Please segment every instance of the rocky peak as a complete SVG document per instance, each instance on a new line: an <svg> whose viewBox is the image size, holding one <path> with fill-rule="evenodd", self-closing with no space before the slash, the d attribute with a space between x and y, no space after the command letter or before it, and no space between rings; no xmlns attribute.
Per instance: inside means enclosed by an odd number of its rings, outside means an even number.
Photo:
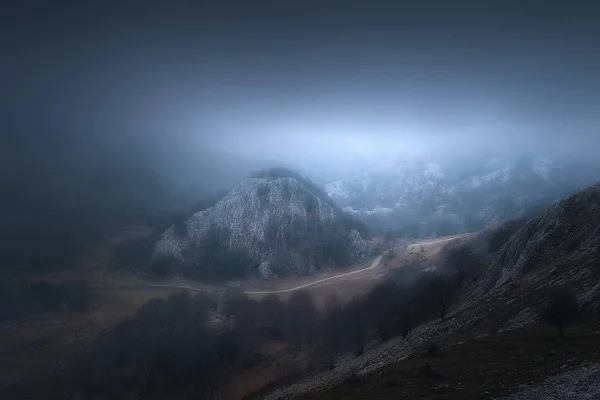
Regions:
<svg viewBox="0 0 600 400"><path fill-rule="evenodd" d="M243 254L244 268L257 270L264 279L280 273L291 272L304 275L314 273L322 263L345 264L353 262L365 255L366 245L358 232L353 230L346 216L327 198L294 176L265 176L246 179L240 183L213 207L194 214L184 222L182 230L173 226L163 233L156 246L153 258L154 262L170 259L193 268L203 269L216 262L214 257L203 254L217 248L222 253Z"/></svg>

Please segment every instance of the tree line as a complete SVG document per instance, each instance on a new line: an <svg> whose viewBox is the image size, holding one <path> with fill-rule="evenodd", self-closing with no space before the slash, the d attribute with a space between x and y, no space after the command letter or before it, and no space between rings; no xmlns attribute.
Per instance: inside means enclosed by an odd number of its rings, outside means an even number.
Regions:
<svg viewBox="0 0 600 400"><path fill-rule="evenodd" d="M311 356L310 369L315 371L334 367L338 356L345 354L362 355L369 340L383 341L398 336L407 337L416 326L434 318L445 318L448 308L456 296L455 286L440 275L420 279L418 284L405 288L391 281L378 285L368 293L356 296L345 302L335 296L330 296L321 310L316 306L309 291L303 290L295 291L285 303L273 293L259 300L253 299L241 292L227 291L215 298L203 294L175 293L165 299L155 299L148 302L131 318L102 335L88 352L63 369L60 375L43 384L29 385L29 390L50 393L54 391L87 399L140 397L149 399L174 398L215 399L223 396L236 374L268 361L263 350L264 344L269 341L281 342L306 349Z"/></svg>
<svg viewBox="0 0 600 400"><path fill-rule="evenodd" d="M136 397L151 399L172 398L217 399L226 394L237 374L271 361L263 349L267 342L276 342L303 349L310 357L310 362L303 373L334 368L342 356L362 354L370 342L382 342L396 337L407 338L420 325L434 319L446 319L453 304L457 303L467 287L480 275L484 260L467 246L456 246L445 250L444 263L433 272L423 272L424 265L411 265L388 275L387 279L367 293L357 295L345 301L334 295L329 296L321 307L317 307L308 290L295 291L285 302L273 293L257 300L239 291L225 291L215 297L203 294L191 295L187 292L175 293L165 299L155 299L148 302L132 317L101 336L91 348L44 384L27 384L26 395L57 393L75 398L99 399L104 398L120 399ZM542 314L543 319L559 328L559 333L564 336L563 328L574 322L579 308L571 293L553 294ZM298 370L284 371L283 376L299 376ZM14 392L9 398L19 398Z"/></svg>

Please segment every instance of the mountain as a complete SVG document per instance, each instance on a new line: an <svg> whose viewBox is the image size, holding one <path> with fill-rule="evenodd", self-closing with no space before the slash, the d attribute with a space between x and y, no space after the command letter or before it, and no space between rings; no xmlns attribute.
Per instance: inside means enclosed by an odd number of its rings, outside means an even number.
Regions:
<svg viewBox="0 0 600 400"><path fill-rule="evenodd" d="M573 272L578 281L594 282L594 279L583 279L598 272L597 266L600 256L600 182L554 205L539 216L530 220L514 234L495 256L492 263L479 280L475 292L481 295L493 289L500 290L506 286L517 285L524 275L535 275L553 273L555 274L566 266L578 266ZM583 286L578 282L578 287L581 293L595 292L595 296L600 295L600 286L590 287ZM567 281L574 279L568 274L561 279ZM587 299L582 299L585 305ZM539 276L535 280L541 280Z"/></svg>
<svg viewBox="0 0 600 400"><path fill-rule="evenodd" d="M265 279L281 274L292 273L303 275L312 274L325 265L348 265L361 259L367 254L367 246L362 236L368 234L363 225L344 213L315 185L291 171L283 169L271 169L257 173L240 183L209 209L200 211L172 226L164 232L156 244L152 260L154 268L167 268L181 274L197 276L232 277L257 271Z"/></svg>
<svg viewBox="0 0 600 400"><path fill-rule="evenodd" d="M352 178L332 182L326 185L326 191L340 207L366 221L381 231L393 230L400 234L419 237L449 234L477 230L505 219L534 212L590 184L600 178L598 162L582 160L570 161L528 153L495 158L468 158L457 161L453 160L418 158L401 158L388 162Z"/></svg>
<svg viewBox="0 0 600 400"><path fill-rule="evenodd" d="M492 248L475 279L458 280L449 266L438 265L441 269L421 272L424 280L431 276L444 284L429 286L420 300L424 303L432 298L434 304L451 303L448 314L443 318L436 316L423 323L417 323L405 338L400 336L381 343L357 357L344 357L332 368L323 369L291 384L287 381L255 397L270 400L295 397L317 399L345 398L362 399L369 396L377 398L431 398L433 390L438 398L502 398L521 399L554 398L598 398L598 339L600 324L600 183L596 183L550 206L539 215L525 222L519 221L512 227L500 226L488 230L504 229L513 232L499 249ZM473 236L451 246L478 247L481 240L491 238L490 232ZM569 330L562 340L556 328ZM457 292L450 294L453 280ZM571 374L570 380L563 374Z"/></svg>

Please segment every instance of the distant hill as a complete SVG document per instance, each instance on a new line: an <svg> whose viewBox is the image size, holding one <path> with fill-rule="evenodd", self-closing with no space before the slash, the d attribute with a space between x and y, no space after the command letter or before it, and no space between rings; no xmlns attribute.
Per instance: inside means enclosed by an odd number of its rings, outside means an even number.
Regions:
<svg viewBox="0 0 600 400"><path fill-rule="evenodd" d="M287 273L303 275L313 274L325 264L341 266L351 264L363 258L367 253L367 246L363 238L368 232L365 226L342 212L322 190L308 180L289 170L277 168L258 172L240 183L211 207L200 211L172 226L162 234L155 247L152 265L155 270L190 276L231 277L258 272L263 279Z"/></svg>
<svg viewBox="0 0 600 400"><path fill-rule="evenodd" d="M507 157L454 160L419 159L399 158L349 179L332 182L326 185L326 191L340 207L367 222L378 231L394 231L398 234L414 237L437 236L477 230L506 219L539 212L552 203L585 187L600 178L599 161L572 160L568 161L532 154L516 154Z"/></svg>

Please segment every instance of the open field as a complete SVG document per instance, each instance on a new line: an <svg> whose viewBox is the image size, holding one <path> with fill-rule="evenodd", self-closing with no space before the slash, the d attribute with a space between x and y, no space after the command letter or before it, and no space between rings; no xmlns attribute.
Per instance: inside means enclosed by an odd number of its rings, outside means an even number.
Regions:
<svg viewBox="0 0 600 400"><path fill-rule="evenodd" d="M324 291L328 294L334 293L343 298L368 291L376 284L378 280L384 277L390 268L400 267L418 255L423 259L433 258L437 256L443 247L450 242L465 238L473 234L461 234L444 237L427 239L407 245L405 250L398 250L398 255L389 262L387 268L383 265L382 260L384 255L382 254L360 266L348 268L344 273L331 269L309 276L288 276L269 281L259 281L245 282L239 285L238 289L251 297L260 298L270 294L277 294L281 299L286 299L295 291L305 289L310 291L318 299L319 293ZM211 292L226 289L224 288L185 282L187 283L180 283L146 284L150 287L180 289L205 292Z"/></svg>
<svg viewBox="0 0 600 400"><path fill-rule="evenodd" d="M188 282L157 284L150 284L138 278L128 277L108 273L103 263L108 262L108 248L111 243L107 242L93 248L89 257L85 261L86 269L39 277L53 283L78 278L91 282L93 293L92 307L84 313L64 310L28 317L17 323L0 325L0 386L21 380L25 375L51 371L63 360L85 349L103 331L130 316L150 299L167 297L171 292L184 290L199 291L217 294L227 287ZM244 283L240 289L257 299L273 292L285 300L296 290L306 289L310 291L317 305L321 305L329 294L337 294L342 300L369 290L387 273L381 255L363 264L342 272L331 270L312 276L283 278L270 282L258 281ZM408 246L401 258L419 253L422 257L433 257L444 244L464 236L459 235L450 237L424 240ZM394 266L402 267L402 263L394 261Z"/></svg>

